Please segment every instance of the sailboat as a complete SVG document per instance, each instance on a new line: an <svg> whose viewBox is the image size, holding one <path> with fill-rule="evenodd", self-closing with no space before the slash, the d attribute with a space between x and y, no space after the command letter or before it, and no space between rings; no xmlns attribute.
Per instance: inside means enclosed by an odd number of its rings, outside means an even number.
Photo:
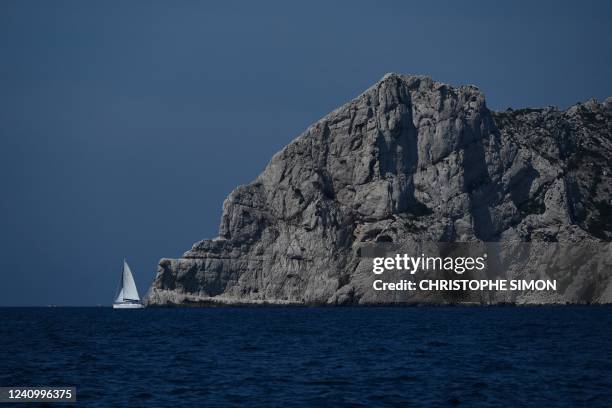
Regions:
<svg viewBox="0 0 612 408"><path fill-rule="evenodd" d="M113 304L113 309L136 309L145 307L140 302L140 298L135 284L133 276L128 264L124 258L122 276L120 284L119 292Z"/></svg>

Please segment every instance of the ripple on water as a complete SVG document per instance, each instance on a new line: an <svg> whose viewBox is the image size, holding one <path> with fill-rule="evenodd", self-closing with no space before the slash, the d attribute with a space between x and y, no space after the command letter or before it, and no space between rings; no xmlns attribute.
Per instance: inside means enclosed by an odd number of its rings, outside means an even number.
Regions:
<svg viewBox="0 0 612 408"><path fill-rule="evenodd" d="M2 309L0 327L12 327L0 337L0 385L77 385L77 398L86 406L102 407L126 405L154 407L185 404L219 406L239 404L285 406L337 405L342 406L542 406L571 407L575 406L612 407L612 313L608 307L529 308L420 308L335 309L331 308L285 308L147 309L134 313L122 313L101 308Z"/></svg>

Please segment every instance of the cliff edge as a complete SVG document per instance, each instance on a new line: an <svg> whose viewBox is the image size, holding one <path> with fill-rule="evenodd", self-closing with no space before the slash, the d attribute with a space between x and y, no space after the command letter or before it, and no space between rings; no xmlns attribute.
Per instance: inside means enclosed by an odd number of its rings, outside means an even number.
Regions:
<svg viewBox="0 0 612 408"><path fill-rule="evenodd" d="M371 269L359 255L358 246L366 243L443 242L513 242L606 243L612 239L612 98L602 103L592 100L562 111L554 108L509 110L495 113L486 108L484 95L474 86L452 87L427 77L388 74L361 95L319 120L272 158L263 172L252 183L238 187L225 199L218 237L196 243L180 259L160 259L157 275L147 297L148 304L228 303L233 304L360 304L423 301L419 296L375 298L371 291ZM563 276L563 286L553 297L521 292L510 298L501 294L489 295L485 303L612 303L612 282L610 268L597 271L577 270ZM447 297L432 295L426 301L449 303Z"/></svg>

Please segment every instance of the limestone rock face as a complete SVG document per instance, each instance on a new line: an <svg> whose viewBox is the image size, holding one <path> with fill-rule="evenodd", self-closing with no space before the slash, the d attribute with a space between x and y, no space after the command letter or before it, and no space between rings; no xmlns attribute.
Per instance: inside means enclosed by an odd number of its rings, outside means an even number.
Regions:
<svg viewBox="0 0 612 408"><path fill-rule="evenodd" d="M389 298L375 299L371 294L371 269L359 255L358 247L364 243L433 241L456 242L485 241L599 242L612 240L612 98L600 103L593 100L562 111L553 108L510 110L494 113L486 107L484 95L474 86L452 87L426 77L389 74L358 97L318 121L271 159L265 170L250 184L238 187L225 199L218 237L198 242L179 259L162 259L147 300L151 304L213 303L340 304L392 303L406 299ZM612 302L610 272L587 279L576 274L554 298L528 293L510 300L517 303L598 302ZM505 297L493 295L487 302L508 301Z"/></svg>

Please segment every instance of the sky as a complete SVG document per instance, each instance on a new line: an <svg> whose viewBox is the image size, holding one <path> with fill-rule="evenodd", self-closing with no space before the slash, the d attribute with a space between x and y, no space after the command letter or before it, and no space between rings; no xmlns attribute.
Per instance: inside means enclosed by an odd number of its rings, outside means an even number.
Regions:
<svg viewBox="0 0 612 408"><path fill-rule="evenodd" d="M240 2L226 1L54 1L2 0L0 8L0 306L57 305L111 305L119 281L123 257L130 263L142 296L154 278L159 258L178 257L196 241L217 236L223 200L235 186L253 181L273 155L317 119L361 93L388 72L427 75L452 85L475 84L485 93L489 108L558 106L564 108L593 97L602 100L612 95L612 1L510 1L375 1Z"/></svg>

